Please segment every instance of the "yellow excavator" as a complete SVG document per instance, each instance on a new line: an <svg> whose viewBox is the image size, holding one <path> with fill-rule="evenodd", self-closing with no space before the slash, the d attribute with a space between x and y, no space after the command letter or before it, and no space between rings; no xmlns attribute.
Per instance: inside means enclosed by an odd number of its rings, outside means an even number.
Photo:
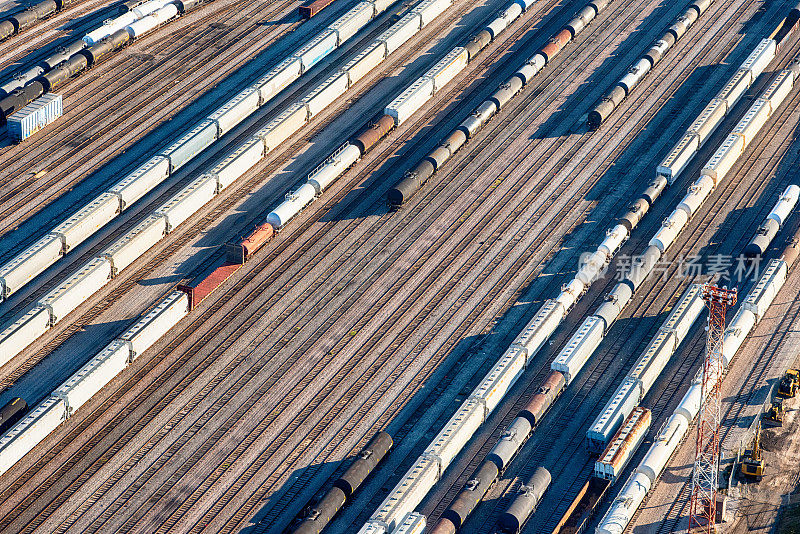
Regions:
<svg viewBox="0 0 800 534"><path fill-rule="evenodd" d="M765 463L760 445L761 425L760 420L756 426L753 441L752 448L746 450L741 460L740 468L742 475L759 481L763 479L765 468Z"/></svg>
<svg viewBox="0 0 800 534"><path fill-rule="evenodd" d="M777 396L785 398L791 398L795 397L800 386L800 370L796 369L788 369L778 386Z"/></svg>

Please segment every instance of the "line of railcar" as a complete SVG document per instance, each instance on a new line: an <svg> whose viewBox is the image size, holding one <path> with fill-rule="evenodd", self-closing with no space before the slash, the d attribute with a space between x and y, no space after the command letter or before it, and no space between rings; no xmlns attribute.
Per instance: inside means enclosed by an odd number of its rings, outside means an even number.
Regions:
<svg viewBox="0 0 800 534"><path fill-rule="evenodd" d="M59 85L89 68L94 67L110 54L121 49L130 42L155 29L174 18L198 7L204 0L149 0L125 15L121 16L91 32L81 39L63 47L36 66L17 76L0 87L0 121L5 122L13 114L44 94L52 91Z"/></svg>
<svg viewBox="0 0 800 534"><path fill-rule="evenodd" d="M43 20L55 13L62 10L66 7L74 2L74 0L43 0L28 7L24 10L13 14L0 22L0 42L19 33L23 30L31 27L39 21Z"/></svg>
<svg viewBox="0 0 800 534"><path fill-rule="evenodd" d="M678 17L661 38L654 42L646 54L629 68L625 74L604 96L599 103L588 115L587 120L590 128L598 128L632 91L661 59L703 14L711 4L713 0L696 0L690 4L683 14Z"/></svg>
<svg viewBox="0 0 800 534"><path fill-rule="evenodd" d="M244 175L270 151L276 148L314 116L338 98L347 89L334 84L342 75L353 84L386 58L371 53L376 49L386 54L393 52L451 5L450 0L423 0L395 25L382 34L342 70L326 80L231 152L208 173L193 180L152 214L81 267L0 333L0 363L5 363L134 261L228 186ZM264 103L260 96L277 94L302 73L292 74L292 67L308 69L335 47L324 40L333 35L336 43L342 43L375 16L378 8L387 9L392 0L376 0L359 4L335 23L336 31L327 29L259 80L254 87L249 86L174 144L124 179L110 191L102 194L85 208L35 244L30 253L25 253L0 270L0 278L8 289L10 280L23 285L41 271L41 265L29 261L39 253L53 261L65 253L65 240L73 246L85 239L99 228L98 220L113 218L121 209L138 199ZM0 439L0 474L9 468L62 422L190 312L192 308L229 277L236 267L224 264L202 280L171 292L118 337L101 350ZM272 236L273 228L270 224L260 226L243 241L229 246L226 254L245 261ZM383 128L391 126L391 121L379 121L353 139L353 146L367 149L379 139ZM354 20L353 13L366 9L374 16ZM13 280L8 277L9 269L16 274Z"/></svg>
<svg viewBox="0 0 800 534"><path fill-rule="evenodd" d="M755 118L750 113L737 126L732 135L742 137L733 148L725 142L710 161L699 182L704 182L707 174L714 174L712 188L693 186L673 214L655 235L626 278L612 289L607 299L594 314L584 321L552 363L550 372L538 393L533 396L527 408L512 423L471 479L475 481L463 490L432 530L437 534L451 533L458 530L502 470L514 457L537 423L561 392L585 366L613 323L652 270L655 265L714 187L719 184L772 111L776 109L786 95L785 83L792 83L794 70L780 74L764 95L768 105L761 104L765 114ZM552 333L575 302L600 275L603 269L668 184L667 179L659 175L632 207L622 216L595 253L589 255L572 281L565 285L559 297L546 303L495 366L485 380L504 379L503 390L509 389L524 370L531 357ZM466 442L471 435L470 421L463 412L465 405L448 424L426 454L417 461L379 509L372 516L368 525L392 524L410 511L411 502L415 506L436 478L426 473L426 461L435 456L438 448ZM760 46L750 56L760 57L762 53ZM456 454L449 449L448 459ZM442 470L447 464L443 462L438 465Z"/></svg>
<svg viewBox="0 0 800 534"><path fill-rule="evenodd" d="M744 249L745 256L752 258L760 258L764 253L774 238L783 226L796 204L800 195L800 187L794 184L787 187L785 191L781 194L778 200L758 230L757 233Z"/></svg>

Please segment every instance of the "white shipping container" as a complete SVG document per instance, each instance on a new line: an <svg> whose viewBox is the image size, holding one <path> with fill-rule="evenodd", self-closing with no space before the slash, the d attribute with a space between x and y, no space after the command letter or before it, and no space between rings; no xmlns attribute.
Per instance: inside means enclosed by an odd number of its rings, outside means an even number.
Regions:
<svg viewBox="0 0 800 534"><path fill-rule="evenodd" d="M339 71L328 78L300 101L307 105L309 113L311 117L315 116L348 90L348 77L346 71Z"/></svg>
<svg viewBox="0 0 800 534"><path fill-rule="evenodd" d="M386 44L381 41L375 41L345 65L344 69L348 74L351 86L362 78L384 60L386 56Z"/></svg>
<svg viewBox="0 0 800 534"><path fill-rule="evenodd" d="M50 327L50 313L48 309L37 305L0 331L0 366L4 365L15 356L20 353L31 343L45 332Z"/></svg>
<svg viewBox="0 0 800 534"><path fill-rule="evenodd" d="M393 531L408 514L412 512L434 484L438 481L439 465L435 459L424 456L419 458L398 483L371 518L373 520L381 522L388 526L389 531Z"/></svg>
<svg viewBox="0 0 800 534"><path fill-rule="evenodd" d="M174 291L153 308L143 317L121 335L118 339L129 344L131 362L137 358L183 318L189 313L189 301L186 293L179 291Z"/></svg>
<svg viewBox="0 0 800 534"><path fill-rule="evenodd" d="M725 100L715 98L708 103L701 114L692 124L686 132L696 133L698 140L698 150L722 122L727 113L728 105Z"/></svg>
<svg viewBox="0 0 800 534"><path fill-rule="evenodd" d="M248 87L232 98L207 118L217 123L220 136L228 132L248 116L255 112L259 106L259 94L255 89Z"/></svg>
<svg viewBox="0 0 800 534"><path fill-rule="evenodd" d="M337 34L332 30L326 29L316 36L292 55L300 59L302 66L302 73L306 72L328 55L337 47Z"/></svg>
<svg viewBox="0 0 800 534"><path fill-rule="evenodd" d="M451 4L451 0L423 0L411 11L420 14L422 26L424 27L436 18L448 8Z"/></svg>
<svg viewBox="0 0 800 534"><path fill-rule="evenodd" d="M49 397L38 405L4 435L0 439L0 473L4 473L53 431L67 417L64 402L60 399L53 397Z"/></svg>
<svg viewBox="0 0 800 534"><path fill-rule="evenodd" d="M267 222L276 229L279 229L295 216L314 199L316 193L314 188L311 184L305 183L296 190L287 194L284 201L271 212L267 215Z"/></svg>
<svg viewBox="0 0 800 534"><path fill-rule="evenodd" d="M161 215L151 215L108 247L101 255L109 260L112 266L112 277L116 275L132 263L153 246L166 234L166 219Z"/></svg>
<svg viewBox="0 0 800 534"><path fill-rule="evenodd" d="M299 58L293 57L289 57L282 61L272 69L263 77L256 82L252 87L259 92L260 100L259 106L262 106L285 88L292 82L300 77L302 70L302 64Z"/></svg>
<svg viewBox="0 0 800 534"><path fill-rule="evenodd" d="M261 138L265 146L265 153L266 153L280 146L289 137L301 128L308 121L308 111L305 105L300 103L295 103L279 115L264 128L257 132L255 136Z"/></svg>
<svg viewBox="0 0 800 534"><path fill-rule="evenodd" d="M739 100L752 83L755 77L749 69L744 68L740 68L729 80L722 90L718 93L717 98L726 102L726 114Z"/></svg>
<svg viewBox="0 0 800 534"><path fill-rule="evenodd" d="M513 345L517 345L525 348L527 353L527 362L529 362L547 340L552 333L557 327L563 315L563 305L559 302L549 298L541 307L537 313L513 342Z"/></svg>
<svg viewBox="0 0 800 534"><path fill-rule="evenodd" d="M743 150L744 146L744 141L741 135L731 133L704 167L701 173L712 177L717 187L733 166Z"/></svg>
<svg viewBox="0 0 800 534"><path fill-rule="evenodd" d="M777 44L774 39L763 39L748 57L740 68L748 69L753 73L753 77L760 75L775 56L776 52Z"/></svg>
<svg viewBox="0 0 800 534"><path fill-rule="evenodd" d="M469 440L485 419L486 412L483 403L476 399L470 398L463 402L460 408L451 418L425 451L425 455L439 459L439 477Z"/></svg>
<svg viewBox="0 0 800 534"><path fill-rule="evenodd" d="M157 209L155 213L163 215L167 220L167 231L171 232L179 225L190 217L215 196L217 188L216 178L210 175L206 174L199 177L191 182L167 202Z"/></svg>
<svg viewBox="0 0 800 534"><path fill-rule="evenodd" d="M697 134L693 132L687 132L683 136L657 168L657 175L665 177L670 185L674 183L680 174L699 149L699 140Z"/></svg>
<svg viewBox="0 0 800 534"><path fill-rule="evenodd" d="M771 112L774 112L780 105L791 90L793 86L794 76L793 71L789 70L782 70L779 74L761 96L764 99L769 101Z"/></svg>
<svg viewBox="0 0 800 534"><path fill-rule="evenodd" d="M586 318L567 344L552 363L550 368L564 374L566 385L569 385L573 378L578 374L602 340L604 333L604 321L595 315Z"/></svg>
<svg viewBox="0 0 800 534"><path fill-rule="evenodd" d="M52 233L61 237L64 251L68 251L88 238L116 217L120 210L120 200L117 195L107 192L101 194L65 221L53 229Z"/></svg>
<svg viewBox="0 0 800 534"><path fill-rule="evenodd" d="M221 162L215 166L211 173L217 177L219 190L226 188L259 162L264 157L264 145L260 138L249 138L232 153Z"/></svg>
<svg viewBox="0 0 800 534"><path fill-rule="evenodd" d="M761 320L774 299L777 293L783 285L786 279L787 273L787 266L785 262L777 259L772 259L768 264L755 287L750 292L744 302L742 308L751 312L756 316L757 323Z"/></svg>
<svg viewBox="0 0 800 534"><path fill-rule="evenodd" d="M129 349L127 344L115 340L110 343L54 391L53 395L65 401L67 414L71 415L107 384L126 367L129 357Z"/></svg>
<svg viewBox="0 0 800 534"><path fill-rule="evenodd" d="M117 195L121 198L123 210L141 198L165 180L170 175L170 163L169 159L162 155L156 155L140 166L112 187L109 192Z"/></svg>
<svg viewBox="0 0 800 534"><path fill-rule="evenodd" d="M63 246L61 238L55 235L47 234L24 250L24 251L0 268L0 281L2 285L4 298L8 298L13 293L17 291L35 277L54 263L62 256Z"/></svg>
<svg viewBox="0 0 800 534"><path fill-rule="evenodd" d="M431 78L424 76L417 80L389 104L385 109L385 114L394 118L396 126L399 126L409 118L430 99L433 94L434 83Z"/></svg>
<svg viewBox="0 0 800 534"><path fill-rule="evenodd" d="M468 54L466 49L462 47L456 47L439 61L432 68L428 70L425 76L429 77L433 80L434 86L434 93L440 90L455 77L458 73L462 71L467 64L468 60Z"/></svg>
<svg viewBox="0 0 800 534"><path fill-rule="evenodd" d="M336 153L322 164L309 175L308 181L314 188L317 194L320 194L353 164L360 158L360 150L355 146L347 143L342 150Z"/></svg>
<svg viewBox="0 0 800 534"><path fill-rule="evenodd" d="M751 106L734 129L732 133L740 134L743 138L745 148L752 141L769 118L770 114L770 106L768 101L760 98L759 97Z"/></svg>
<svg viewBox="0 0 800 534"><path fill-rule="evenodd" d="M7 124L9 135L14 141L21 141L26 139L56 120L63 115L63 105L61 95L47 93L25 106L8 117Z"/></svg>
<svg viewBox="0 0 800 534"><path fill-rule="evenodd" d="M185 134L162 152L160 154L170 159L170 164L171 172L174 172L184 165L212 143L218 138L218 130L216 122L206 119L200 123Z"/></svg>
<svg viewBox="0 0 800 534"><path fill-rule="evenodd" d="M378 37L376 41L381 41L385 43L387 56L396 50L400 47L421 29L422 25L421 21L421 17L419 13L413 11L408 13Z"/></svg>
<svg viewBox="0 0 800 534"><path fill-rule="evenodd" d="M88 299L94 293L104 286L111 277L111 264L106 258L94 258L89 261L69 277L39 300L39 304L48 308L51 314L51 324L58 322Z"/></svg>
<svg viewBox="0 0 800 534"><path fill-rule="evenodd" d="M511 346L505 352L490 371L472 392L472 397L484 401L488 412L493 411L524 371L526 362L526 352L515 346Z"/></svg>
<svg viewBox="0 0 800 534"><path fill-rule="evenodd" d="M354 35L370 21L373 16L374 10L374 6L368 2L360 2L328 27L335 32L338 38L337 46L340 46Z"/></svg>

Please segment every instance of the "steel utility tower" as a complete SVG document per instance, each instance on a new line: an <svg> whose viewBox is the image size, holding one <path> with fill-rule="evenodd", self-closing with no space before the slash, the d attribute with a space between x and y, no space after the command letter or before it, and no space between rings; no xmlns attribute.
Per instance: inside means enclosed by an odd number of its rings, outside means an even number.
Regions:
<svg viewBox="0 0 800 534"><path fill-rule="evenodd" d="M711 284L703 284L702 289L702 296L709 310L707 333L706 351L702 374L702 394L698 420L696 451L692 480L689 532L715 532L716 502L718 483L719 461L719 435L721 415L720 398L720 390L722 374L724 367L722 356L722 344L725 327L725 317L727 308L737 302L737 289L720 288Z"/></svg>

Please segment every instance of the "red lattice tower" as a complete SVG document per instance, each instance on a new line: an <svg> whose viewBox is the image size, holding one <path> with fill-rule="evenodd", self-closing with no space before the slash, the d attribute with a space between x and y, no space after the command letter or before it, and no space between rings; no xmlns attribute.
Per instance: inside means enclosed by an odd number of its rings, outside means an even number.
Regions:
<svg viewBox="0 0 800 534"><path fill-rule="evenodd" d="M702 287L702 296L709 310L705 361L703 365L701 406L699 410L695 460L692 479L689 532L714 532L719 466L719 434L721 418L720 393L721 379L724 368L722 356L722 344L725 327L725 317L728 306L735 305L737 298L736 289L721 288L705 283Z"/></svg>

